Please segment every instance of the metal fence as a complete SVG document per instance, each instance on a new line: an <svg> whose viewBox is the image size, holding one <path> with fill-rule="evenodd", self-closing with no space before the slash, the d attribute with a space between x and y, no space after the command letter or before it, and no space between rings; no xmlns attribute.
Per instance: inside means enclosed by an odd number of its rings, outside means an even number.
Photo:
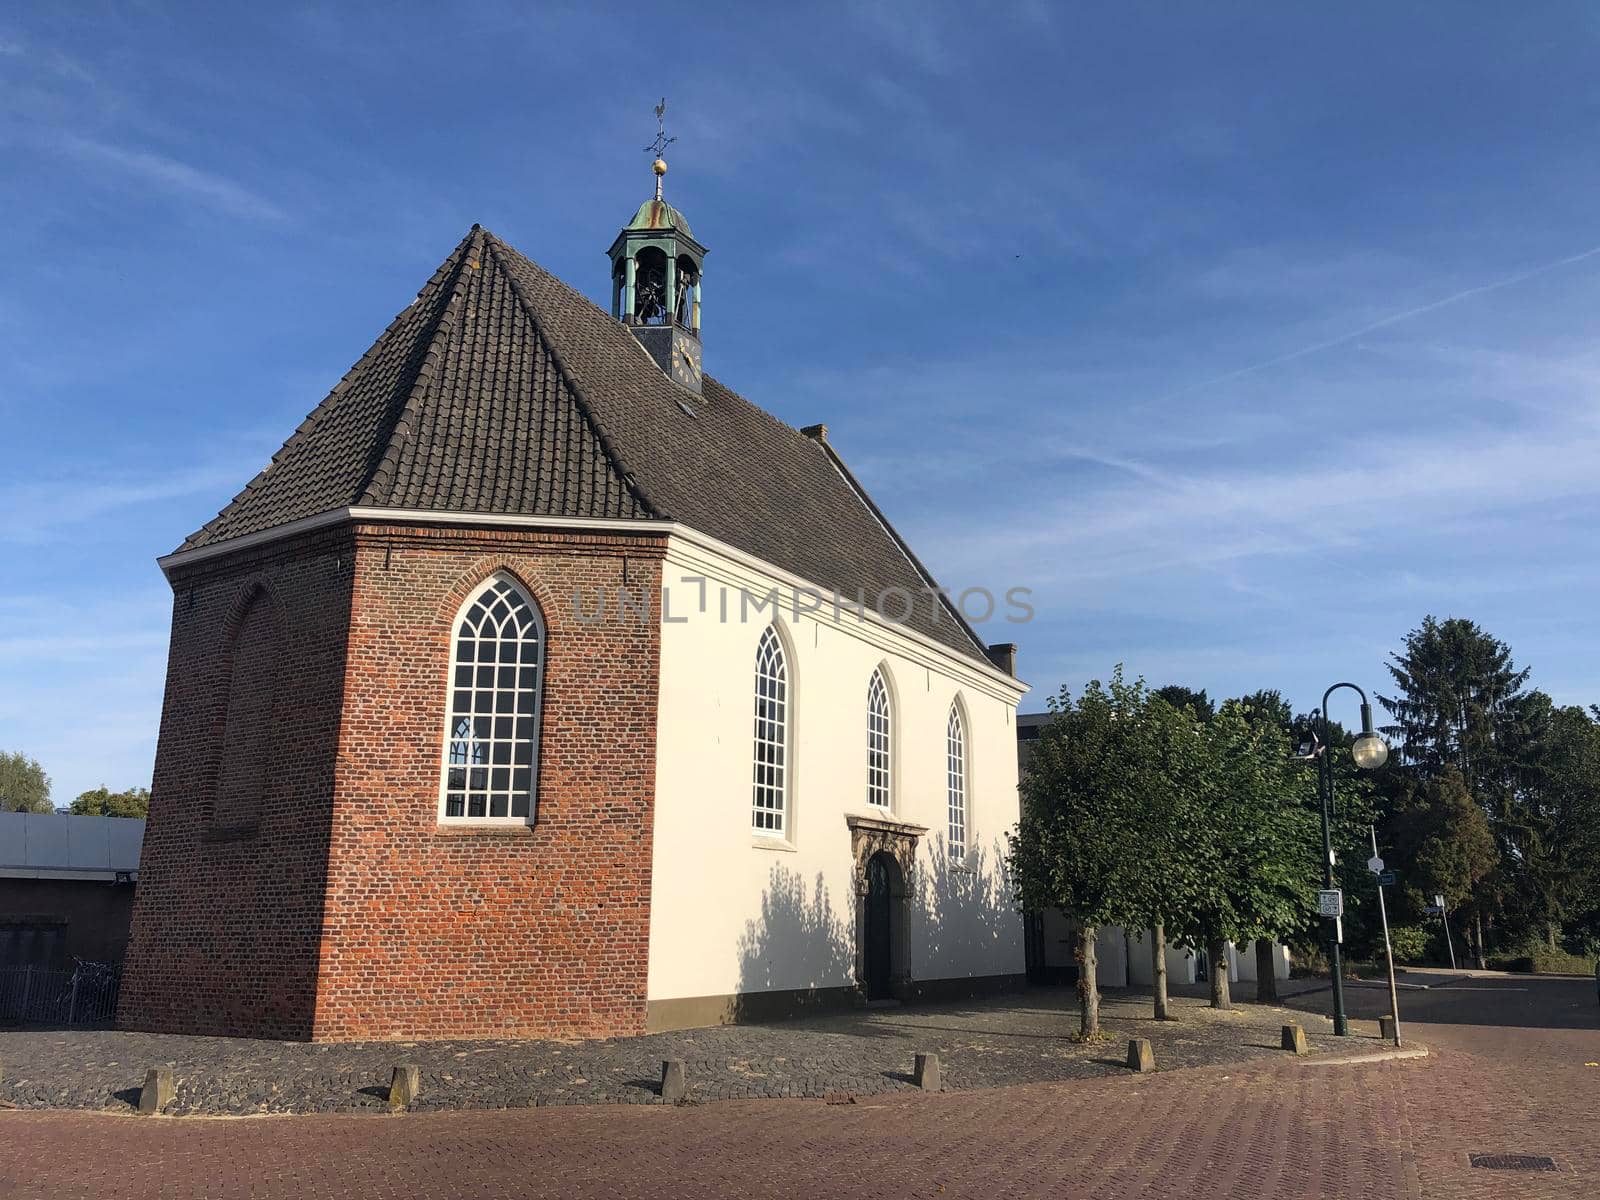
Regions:
<svg viewBox="0 0 1600 1200"><path fill-rule="evenodd" d="M0 967L0 1021L72 1026L109 1023L114 1017L121 976L121 966L79 961L73 970L55 970L32 966Z"/></svg>

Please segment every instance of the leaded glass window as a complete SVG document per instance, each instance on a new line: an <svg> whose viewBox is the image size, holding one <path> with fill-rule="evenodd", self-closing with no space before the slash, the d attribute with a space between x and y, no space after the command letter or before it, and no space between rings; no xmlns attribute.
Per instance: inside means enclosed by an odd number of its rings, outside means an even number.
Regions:
<svg viewBox="0 0 1600 1200"><path fill-rule="evenodd" d="M947 797L949 830L948 846L950 858L959 859L964 858L967 840L966 771L963 722L958 704L952 703L947 722Z"/></svg>
<svg viewBox="0 0 1600 1200"><path fill-rule="evenodd" d="M466 606L455 632L442 785L442 819L449 820L527 822L535 816L544 647L543 622L536 606L509 575L495 574Z"/></svg>
<svg viewBox="0 0 1600 1200"><path fill-rule="evenodd" d="M758 834L781 837L786 835L786 820L788 728L788 685L784 650L775 628L769 626L761 637L756 654L753 755L753 829Z"/></svg>
<svg viewBox="0 0 1600 1200"><path fill-rule="evenodd" d="M891 712L888 692L881 671L875 669L869 682L867 698L867 802L871 805L886 809L891 806Z"/></svg>

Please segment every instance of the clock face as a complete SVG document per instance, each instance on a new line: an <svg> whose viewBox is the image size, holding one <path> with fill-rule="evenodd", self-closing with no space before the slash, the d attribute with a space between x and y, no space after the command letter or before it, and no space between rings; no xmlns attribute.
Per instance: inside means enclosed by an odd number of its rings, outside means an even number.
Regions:
<svg viewBox="0 0 1600 1200"><path fill-rule="evenodd" d="M697 390L700 377L700 359L698 354L691 348L682 344L675 344L673 350L673 373L675 378L686 386Z"/></svg>

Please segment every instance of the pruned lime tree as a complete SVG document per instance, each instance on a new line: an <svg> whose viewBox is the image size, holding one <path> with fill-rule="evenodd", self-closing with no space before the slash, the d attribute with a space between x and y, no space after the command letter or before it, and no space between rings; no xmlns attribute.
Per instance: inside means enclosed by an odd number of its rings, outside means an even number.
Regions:
<svg viewBox="0 0 1600 1200"><path fill-rule="evenodd" d="M1214 712L1204 693L1171 686L1150 693L1140 715L1140 752L1146 756L1144 768L1151 789L1131 817L1137 832L1130 848L1138 860L1126 907L1133 927L1150 932L1153 1015L1157 1020L1169 1020L1166 961L1168 929L1181 927L1205 886L1204 859L1194 852L1192 832L1206 772L1207 758L1200 730Z"/></svg>
<svg viewBox="0 0 1600 1200"><path fill-rule="evenodd" d="M1191 944L1205 947L1210 961L1211 1006L1219 1009L1231 1008L1226 945L1273 939L1302 926L1315 907L1320 834L1307 772L1292 761L1287 735L1275 721L1253 720L1245 704L1228 701L1201 733L1201 760L1188 827L1198 882L1174 922L1179 935Z"/></svg>
<svg viewBox="0 0 1600 1200"><path fill-rule="evenodd" d="M1167 773L1169 765L1149 695L1142 682L1126 683L1119 668L1108 683L1093 680L1076 699L1065 687L1051 705L1055 718L1043 728L1022 784L1021 818L1010 836L1010 856L1018 904L1028 911L1060 910L1075 924L1081 1038L1099 1036L1096 936L1102 924L1132 926L1142 922L1161 886L1155 872L1162 855L1149 853L1152 828L1172 829L1163 807L1171 795Z"/></svg>

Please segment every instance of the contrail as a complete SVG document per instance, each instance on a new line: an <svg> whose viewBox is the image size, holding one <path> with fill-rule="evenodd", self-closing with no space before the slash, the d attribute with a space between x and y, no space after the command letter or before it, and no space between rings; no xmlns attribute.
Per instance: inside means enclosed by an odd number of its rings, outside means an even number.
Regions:
<svg viewBox="0 0 1600 1200"><path fill-rule="evenodd" d="M1475 296L1513 285L1572 264L1600 255L1600 245L1587 250L1487 283L1469 288L1438 300L1386 316L1354 330L1324 341L1277 356L1174 391L1162 397L1164 401L1279 365L1346 343L1369 333L1413 318Z"/></svg>

